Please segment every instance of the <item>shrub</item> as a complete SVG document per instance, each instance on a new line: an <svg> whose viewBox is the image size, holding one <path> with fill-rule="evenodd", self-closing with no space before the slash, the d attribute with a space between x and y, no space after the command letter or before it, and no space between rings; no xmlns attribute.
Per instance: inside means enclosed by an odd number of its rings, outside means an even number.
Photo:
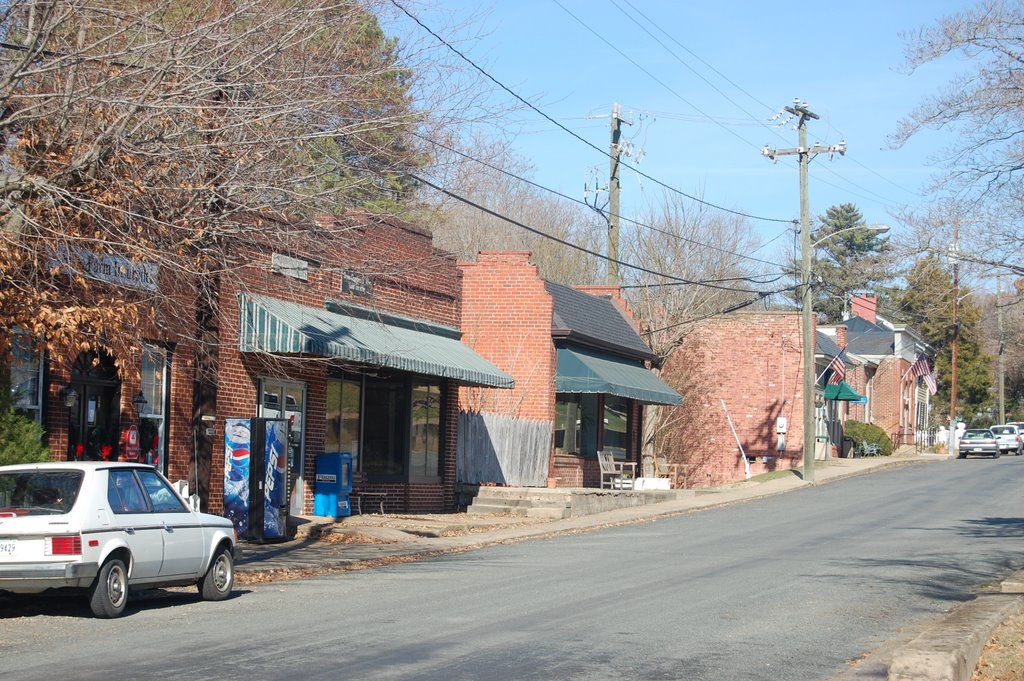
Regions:
<svg viewBox="0 0 1024 681"><path fill-rule="evenodd" d="M0 413L0 465L37 462L44 461L49 458L49 451L42 441L44 431L41 425L30 419L17 413L12 408Z"/></svg>
<svg viewBox="0 0 1024 681"><path fill-rule="evenodd" d="M851 438L854 442L854 446L858 448L864 443L873 444L878 445L880 454L887 456L892 454L894 449L894 445L889 437L881 427L874 425L852 420L847 420L844 425L844 432L845 436Z"/></svg>

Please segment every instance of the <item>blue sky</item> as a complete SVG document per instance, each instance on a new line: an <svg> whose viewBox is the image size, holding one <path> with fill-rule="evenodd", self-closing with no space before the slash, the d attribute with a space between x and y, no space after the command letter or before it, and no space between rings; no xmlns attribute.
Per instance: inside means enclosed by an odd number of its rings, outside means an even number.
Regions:
<svg viewBox="0 0 1024 681"><path fill-rule="evenodd" d="M812 216L822 215L829 206L850 201L858 206L869 223L890 223L898 232L897 210L929 203L922 187L936 170L930 160L952 141L949 131L927 132L896 151L886 145L900 118L953 77L964 64L949 59L909 74L903 68L904 34L972 4L949 0L831 3L708 2L633 0L524 0L487 3L447 0L435 6L408 6L422 20L450 40L495 78L594 145L606 150L609 142L608 114L616 101L635 123L624 127L624 138L645 153L637 168L657 180L709 202L755 216L786 220L799 218L798 172L794 155L774 164L759 153L764 144L780 148L798 146L794 126L775 127L768 118L798 97L821 117L808 127L810 143L847 143L846 157L817 157L810 166L809 198ZM609 159L531 111L521 111L508 123L515 150L535 167L534 181L580 199L596 171L606 183ZM644 198L658 200L663 189L627 169L622 172L623 214L636 214ZM786 224L758 220L752 221L765 242L779 236ZM446 33L446 28L472 18L471 27ZM499 91L493 97L513 99Z"/></svg>

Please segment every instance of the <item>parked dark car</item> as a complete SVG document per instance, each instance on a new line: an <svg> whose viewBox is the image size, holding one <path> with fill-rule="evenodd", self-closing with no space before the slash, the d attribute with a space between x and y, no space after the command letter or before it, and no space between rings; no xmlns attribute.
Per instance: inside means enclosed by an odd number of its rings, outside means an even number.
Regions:
<svg viewBox="0 0 1024 681"><path fill-rule="evenodd" d="M958 458L965 458L969 455L987 455L993 458L999 458L1000 454L1000 447L994 433L989 429L967 429L962 435L959 440L959 451Z"/></svg>
<svg viewBox="0 0 1024 681"><path fill-rule="evenodd" d="M1020 427L1013 424L994 425L990 429L997 438L1002 453L1007 453L1020 456L1024 449L1024 439L1022 439Z"/></svg>

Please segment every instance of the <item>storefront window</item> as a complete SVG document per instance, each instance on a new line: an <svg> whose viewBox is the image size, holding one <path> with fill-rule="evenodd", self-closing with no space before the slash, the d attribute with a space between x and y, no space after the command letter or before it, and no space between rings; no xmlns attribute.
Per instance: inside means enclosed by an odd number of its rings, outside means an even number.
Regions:
<svg viewBox="0 0 1024 681"><path fill-rule="evenodd" d="M167 348L151 344L144 344L142 349L141 370L141 389L146 401L140 414L139 436L142 461L155 466L165 473L167 469L166 455L167 439L165 412L168 397L169 355Z"/></svg>
<svg viewBox="0 0 1024 681"><path fill-rule="evenodd" d="M361 398L362 391L360 382L356 380L343 379L327 381L325 452L347 452L352 454L354 471L359 469Z"/></svg>
<svg viewBox="0 0 1024 681"><path fill-rule="evenodd" d="M408 439L408 417L407 406L409 394L408 384L405 380L374 378L367 377L364 390L362 470L368 474L390 478L404 477Z"/></svg>
<svg viewBox="0 0 1024 681"><path fill-rule="evenodd" d="M561 394L556 396L555 449L562 453L578 453L577 445L580 435L580 412L578 396Z"/></svg>
<svg viewBox="0 0 1024 681"><path fill-rule="evenodd" d="M612 452L618 458L624 458L627 450L628 416L629 402L625 399L617 396L605 395L604 413L603 450Z"/></svg>
<svg viewBox="0 0 1024 681"><path fill-rule="evenodd" d="M39 354L34 348L27 334L16 332L13 339L11 371L11 393L12 405L17 412L39 423L42 421L42 364Z"/></svg>
<svg viewBox="0 0 1024 681"><path fill-rule="evenodd" d="M414 383L412 388L411 430L410 443L410 477L433 479L439 475L440 434L441 424L441 389L439 385Z"/></svg>

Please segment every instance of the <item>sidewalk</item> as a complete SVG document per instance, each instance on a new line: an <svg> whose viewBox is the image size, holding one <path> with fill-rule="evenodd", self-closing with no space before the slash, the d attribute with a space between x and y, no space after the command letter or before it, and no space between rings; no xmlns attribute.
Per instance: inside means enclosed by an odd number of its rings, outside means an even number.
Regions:
<svg viewBox="0 0 1024 681"><path fill-rule="evenodd" d="M617 509L574 518L551 520L505 516L470 516L464 513L425 515L359 515L338 519L315 517L297 518L298 524L295 538L287 542L271 544L242 544L244 557L236 562L240 582L265 581L318 572L370 567L384 561L406 560L549 535L586 531L598 528L631 523L792 491L806 485L796 472L764 481L753 480L712 488L682 491L675 500ZM947 459L945 455L916 455L913 447L907 447L894 456L839 459L816 463L815 477L817 485L882 468Z"/></svg>

